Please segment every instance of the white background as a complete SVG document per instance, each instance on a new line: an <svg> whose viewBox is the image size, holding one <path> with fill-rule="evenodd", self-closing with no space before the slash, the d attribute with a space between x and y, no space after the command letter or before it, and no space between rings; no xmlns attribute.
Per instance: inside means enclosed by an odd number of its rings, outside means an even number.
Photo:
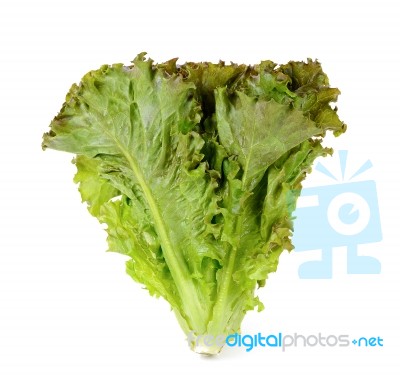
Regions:
<svg viewBox="0 0 400 377"><path fill-rule="evenodd" d="M4 1L0 3L0 331L0 376L150 376L164 374L178 376L254 375L261 376L400 376L399 288L400 284L398 227L399 157L399 101L399 14L394 1L216 1L47 1ZM243 333L264 332L343 334L384 337L384 348L296 348L283 353L277 349L256 349L247 354L243 349L226 349L218 358L206 358L189 351L183 335L166 303L151 297L124 273L124 257L106 252L105 233L95 219L88 214L72 181L74 170L70 155L53 151L41 152L41 138L53 116L57 113L71 84L79 81L83 74L105 63L123 62L127 64L142 50L158 62L177 56L183 61L219 60L252 63L268 58L278 63L317 57L334 85L343 91L338 103L340 116L349 126L348 133L337 139L329 138L327 145L348 150L355 168L369 158L375 166L364 176L377 181L384 241L364 247L363 252L378 257L382 264L382 275L347 276L344 250L335 250L333 279L313 281L298 279L297 269L301 261L313 259L302 252L282 255L278 273L273 275L260 295L266 306L263 313L249 313L243 324ZM318 180L316 171L309 179Z"/></svg>

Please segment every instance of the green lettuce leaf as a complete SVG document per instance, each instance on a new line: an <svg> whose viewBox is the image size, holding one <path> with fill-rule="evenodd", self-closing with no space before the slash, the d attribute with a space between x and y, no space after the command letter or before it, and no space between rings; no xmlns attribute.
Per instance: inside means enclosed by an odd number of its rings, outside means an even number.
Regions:
<svg viewBox="0 0 400 377"><path fill-rule="evenodd" d="M302 182L316 158L333 152L321 145L322 138L329 129L337 136L346 130L330 103L337 100L338 90L331 87L318 62L292 62L279 67L269 60L254 66L202 63L187 63L178 67L175 59L157 65L140 53L129 67L118 64L102 67L85 75L79 85L73 85L59 114L55 117L43 139L43 147L75 153L76 174L75 180L91 214L107 225L109 250L128 255L127 272L136 281L144 285L152 295L166 299L170 304L184 332L198 335L227 335L238 331L246 311L264 307L255 294L257 287L264 286L269 273L276 271L279 256L283 250L291 250L292 215ZM217 353L220 346L207 348L207 353Z"/></svg>

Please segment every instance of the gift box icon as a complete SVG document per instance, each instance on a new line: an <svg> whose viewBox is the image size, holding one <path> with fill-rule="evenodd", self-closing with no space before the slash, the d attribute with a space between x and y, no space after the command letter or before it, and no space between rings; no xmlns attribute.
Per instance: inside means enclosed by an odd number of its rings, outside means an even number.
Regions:
<svg viewBox="0 0 400 377"><path fill-rule="evenodd" d="M321 259L307 262L300 265L298 272L300 278L309 279L315 278L320 279L327 279L332 278L332 269L333 247L347 247L347 274L379 274L381 270L380 261L370 256L361 256L358 252L358 246L362 244L374 243L382 241L382 235L376 186L375 182L371 180L352 182L351 180L373 166L369 160L360 167L351 177L348 181L344 181L344 174L346 167L347 151L339 151L342 174L342 181L334 184L308 188L302 190L294 216L294 233L292 241L296 252L303 252L313 250L321 250ZM317 170L330 177L336 179L332 173L319 163L316 167Z"/></svg>

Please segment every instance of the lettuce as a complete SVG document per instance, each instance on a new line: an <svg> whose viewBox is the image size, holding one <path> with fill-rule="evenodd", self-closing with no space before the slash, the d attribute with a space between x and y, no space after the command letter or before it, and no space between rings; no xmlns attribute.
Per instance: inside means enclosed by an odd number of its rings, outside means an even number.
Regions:
<svg viewBox="0 0 400 377"><path fill-rule="evenodd" d="M320 145L327 130L339 136L346 127L330 104L336 101L339 91L330 87L318 61L294 62L279 66L268 60L253 66L232 64L192 63L177 65L175 59L157 65L142 53L128 67L121 64L106 65L85 75L79 85L72 86L59 113L51 123L49 132L43 135L43 147L74 153L77 170L75 180L91 214L107 226L109 250L128 255L127 272L133 279L146 287L150 294L168 300L185 334L219 336L238 332L245 313L255 308L262 311L263 305L255 294L256 288L264 286L269 273L276 271L279 257L284 249L291 251L292 215L302 182L317 157L329 154L333 151ZM201 351L212 354L219 352L220 347L212 346ZM196 351L196 341L190 344Z"/></svg>

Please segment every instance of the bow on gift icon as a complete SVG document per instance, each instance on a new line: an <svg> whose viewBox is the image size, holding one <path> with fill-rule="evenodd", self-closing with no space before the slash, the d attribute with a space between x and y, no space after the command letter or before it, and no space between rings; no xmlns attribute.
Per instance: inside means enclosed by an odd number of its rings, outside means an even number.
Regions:
<svg viewBox="0 0 400 377"><path fill-rule="evenodd" d="M347 161L347 151L341 150L339 155L342 177L340 181L321 163L316 164L316 170L335 180L335 184L302 189L295 213L293 243L297 252L313 250L321 250L321 260L304 262L299 267L299 277L306 279L327 279L332 278L332 260L333 256L332 249L336 247L347 247L347 274L379 274L381 270L381 264L375 257L359 255L358 245L382 241L382 236L376 186L375 182L371 180L352 182L353 179L372 167L372 163L368 160L346 181L344 180Z"/></svg>

